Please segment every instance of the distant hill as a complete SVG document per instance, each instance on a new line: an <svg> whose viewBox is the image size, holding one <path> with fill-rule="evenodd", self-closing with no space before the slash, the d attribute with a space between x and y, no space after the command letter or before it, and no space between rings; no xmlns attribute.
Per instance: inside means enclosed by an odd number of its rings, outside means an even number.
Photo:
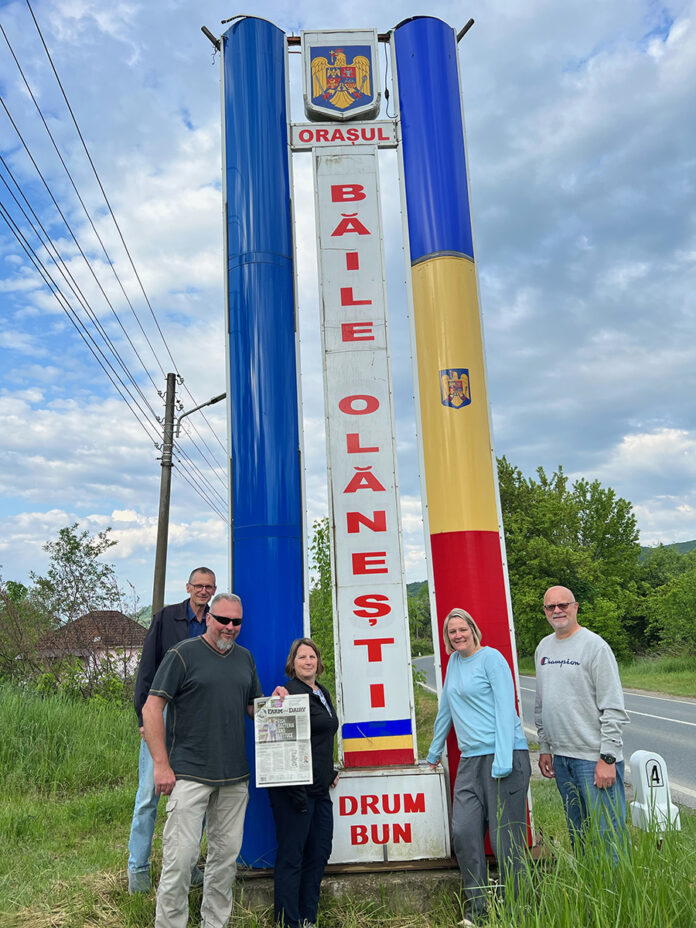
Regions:
<svg viewBox="0 0 696 928"><path fill-rule="evenodd" d="M152 609L151 605L141 607L133 617L137 623L146 628L150 627L152 616Z"/></svg>
<svg viewBox="0 0 696 928"><path fill-rule="evenodd" d="M696 547L696 539L690 541L678 542L665 545L662 547L669 548L673 548L681 554L685 554L687 553ZM660 546L649 546L651 547L641 546L641 558L645 557L650 552Z"/></svg>

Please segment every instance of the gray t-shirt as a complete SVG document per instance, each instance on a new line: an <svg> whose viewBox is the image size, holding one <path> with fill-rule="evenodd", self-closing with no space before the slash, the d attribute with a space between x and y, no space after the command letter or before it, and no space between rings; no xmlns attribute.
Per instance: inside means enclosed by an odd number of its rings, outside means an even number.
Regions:
<svg viewBox="0 0 696 928"><path fill-rule="evenodd" d="M247 706L257 697L263 695L251 653L236 643L231 650L223 654L215 650L203 636L181 641L167 652L155 675L150 693L167 700L167 746L170 765L177 777L217 786L227 785L248 778L249 772L245 748L245 723Z"/></svg>
<svg viewBox="0 0 696 928"><path fill-rule="evenodd" d="M609 645L598 635L581 626L576 632L567 638L559 639L554 633L542 639L535 652L536 678L535 719L541 752L595 761L601 753L613 754L618 760L623 760L622 741L622 727L630 721L625 711L617 663Z"/></svg>

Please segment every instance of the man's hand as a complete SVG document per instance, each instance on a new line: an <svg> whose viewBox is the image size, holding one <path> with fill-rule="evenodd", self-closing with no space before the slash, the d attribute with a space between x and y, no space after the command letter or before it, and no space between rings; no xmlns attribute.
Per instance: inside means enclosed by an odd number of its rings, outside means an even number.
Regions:
<svg viewBox="0 0 696 928"><path fill-rule="evenodd" d="M154 763L154 782L157 795L170 795L174 787L176 780L174 772L168 764L160 764Z"/></svg>
<svg viewBox="0 0 696 928"><path fill-rule="evenodd" d="M612 787L616 781L616 764L608 764L600 758L596 765L594 773L594 785L599 789L606 789Z"/></svg>
<svg viewBox="0 0 696 928"><path fill-rule="evenodd" d="M538 766L543 777L548 778L554 778L555 774L552 755L547 753L544 753L539 756Z"/></svg>

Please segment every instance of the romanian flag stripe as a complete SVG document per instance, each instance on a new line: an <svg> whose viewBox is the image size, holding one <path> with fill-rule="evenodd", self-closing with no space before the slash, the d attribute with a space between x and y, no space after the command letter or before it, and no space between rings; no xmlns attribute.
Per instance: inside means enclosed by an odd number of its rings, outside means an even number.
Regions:
<svg viewBox="0 0 696 928"><path fill-rule="evenodd" d="M342 739L357 739L404 735L412 735L412 729L411 718L405 719L368 721L353 723L345 723L342 727Z"/></svg>
<svg viewBox="0 0 696 928"><path fill-rule="evenodd" d="M388 766L412 765L415 761L413 749L396 749L394 750L384 750L379 753L379 767ZM376 759L374 753L367 751L356 751L344 753L344 762L346 768L359 767L374 767Z"/></svg>
<svg viewBox="0 0 696 928"><path fill-rule="evenodd" d="M394 749L408 748L413 749L413 739L411 735L406 736L386 737L381 737L366 739L348 739L343 741L344 752L362 751L371 752Z"/></svg>

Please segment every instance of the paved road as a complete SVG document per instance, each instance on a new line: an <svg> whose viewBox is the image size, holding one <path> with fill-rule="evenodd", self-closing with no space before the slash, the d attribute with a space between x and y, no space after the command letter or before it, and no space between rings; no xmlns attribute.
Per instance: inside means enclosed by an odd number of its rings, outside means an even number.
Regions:
<svg viewBox="0 0 696 928"><path fill-rule="evenodd" d="M624 755L627 761L635 750L657 751L665 759L674 798L684 805L696 808L696 700L691 700L660 696L624 690L625 705L630 718L630 724L624 730ZM524 726L530 740L536 740L534 718L535 677L520 676L520 686Z"/></svg>
<svg viewBox="0 0 696 928"><path fill-rule="evenodd" d="M434 655L427 655L427 656L415 658L414 661L415 668L425 674L425 683L428 688L435 691L436 687L435 681L434 660Z"/></svg>
<svg viewBox="0 0 696 928"><path fill-rule="evenodd" d="M635 750L655 751L663 756L666 762L674 800L696 809L696 700L692 700L660 696L624 690L626 708L631 722L624 730L624 755L627 761ZM526 733L531 741L537 740L534 719L535 677L520 676L520 688L523 720ZM415 659L416 668L426 673L426 686L435 690L435 680L432 655Z"/></svg>

